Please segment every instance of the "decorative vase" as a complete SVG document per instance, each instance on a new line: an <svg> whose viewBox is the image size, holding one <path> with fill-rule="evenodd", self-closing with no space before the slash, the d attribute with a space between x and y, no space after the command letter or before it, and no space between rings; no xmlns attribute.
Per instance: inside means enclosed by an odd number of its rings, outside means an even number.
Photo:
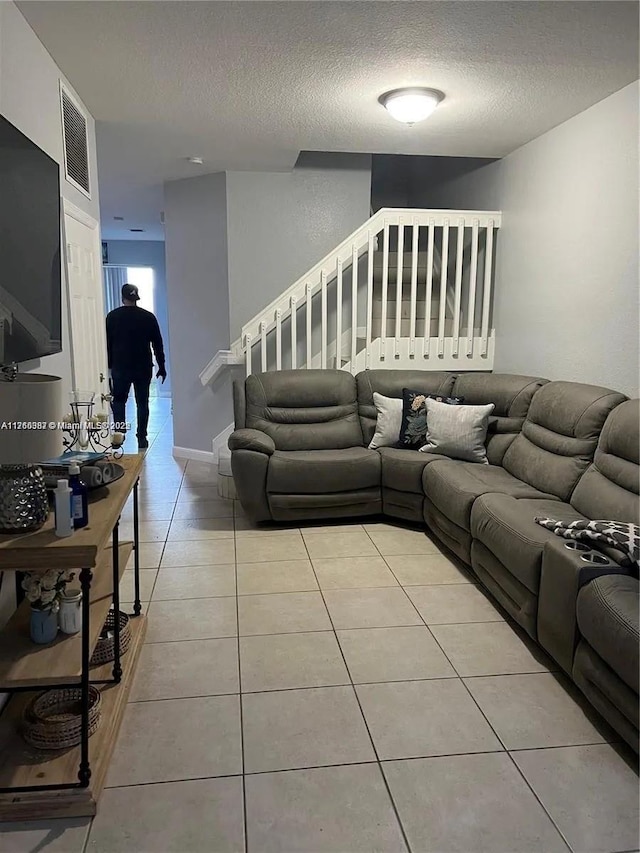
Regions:
<svg viewBox="0 0 640 853"><path fill-rule="evenodd" d="M10 464L0 465L0 534L23 533L34 531L40 528L48 517L49 507L45 481L40 465L26 464Z"/></svg>
<svg viewBox="0 0 640 853"><path fill-rule="evenodd" d="M50 608L43 610L32 608L30 622L30 635L33 642L39 644L46 644L52 642L56 637L58 630L58 615L57 610Z"/></svg>
<svg viewBox="0 0 640 853"><path fill-rule="evenodd" d="M59 620L60 632L67 634L76 634L82 629L82 612L81 608L82 594L80 590L73 589L64 592L60 601Z"/></svg>

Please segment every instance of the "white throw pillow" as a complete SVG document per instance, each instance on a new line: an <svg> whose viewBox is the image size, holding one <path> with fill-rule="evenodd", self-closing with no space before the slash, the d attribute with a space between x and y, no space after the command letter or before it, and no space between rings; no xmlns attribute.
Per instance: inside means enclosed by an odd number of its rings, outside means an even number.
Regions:
<svg viewBox="0 0 640 853"><path fill-rule="evenodd" d="M377 412L377 421L375 433L369 445L369 449L374 449L386 446L392 446L398 444L402 418L402 411L403 403L402 398L390 398L373 391L373 399Z"/></svg>
<svg viewBox="0 0 640 853"><path fill-rule="evenodd" d="M495 407L493 403L485 405L450 405L427 398L425 403L427 412L427 442L419 451L435 453L462 460L488 464L485 444L489 418Z"/></svg>

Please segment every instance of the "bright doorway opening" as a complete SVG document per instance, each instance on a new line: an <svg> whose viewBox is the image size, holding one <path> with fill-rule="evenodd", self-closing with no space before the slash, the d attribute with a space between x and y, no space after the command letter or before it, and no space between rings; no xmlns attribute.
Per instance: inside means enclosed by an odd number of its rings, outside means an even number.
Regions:
<svg viewBox="0 0 640 853"><path fill-rule="evenodd" d="M127 267L126 272L127 282L138 287L140 298L138 306L155 314L155 287L154 270L150 267Z"/></svg>

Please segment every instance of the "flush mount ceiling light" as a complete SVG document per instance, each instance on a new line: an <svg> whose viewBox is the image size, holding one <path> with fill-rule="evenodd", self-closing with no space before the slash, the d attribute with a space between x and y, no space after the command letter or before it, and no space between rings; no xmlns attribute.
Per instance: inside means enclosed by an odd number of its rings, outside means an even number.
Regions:
<svg viewBox="0 0 640 853"><path fill-rule="evenodd" d="M198 156L191 156L187 158L188 162L195 165L203 165L204 161L202 157Z"/></svg>
<svg viewBox="0 0 640 853"><path fill-rule="evenodd" d="M396 120L411 125L425 119L433 112L444 97L443 93L432 89L416 87L396 89L380 95L379 101Z"/></svg>

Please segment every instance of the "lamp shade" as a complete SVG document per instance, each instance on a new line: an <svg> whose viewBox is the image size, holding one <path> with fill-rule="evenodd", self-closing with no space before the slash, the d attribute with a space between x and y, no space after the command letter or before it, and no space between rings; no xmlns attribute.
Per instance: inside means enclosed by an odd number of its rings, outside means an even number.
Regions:
<svg viewBox="0 0 640 853"><path fill-rule="evenodd" d="M58 455L63 451L62 432L57 427L57 422L61 420L61 398L62 381L60 377L43 374L19 374L14 381L0 381L0 464L38 463ZM50 429L52 423L56 426Z"/></svg>

